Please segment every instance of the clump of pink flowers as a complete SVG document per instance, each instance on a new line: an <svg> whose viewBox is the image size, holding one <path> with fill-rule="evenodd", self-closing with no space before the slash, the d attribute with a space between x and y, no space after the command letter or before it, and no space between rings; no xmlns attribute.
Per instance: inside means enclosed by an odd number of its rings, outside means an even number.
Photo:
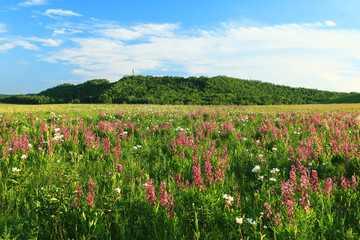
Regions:
<svg viewBox="0 0 360 240"><path fill-rule="evenodd" d="M148 179L147 183L143 184L144 188L146 188L147 199L150 205L156 205L156 198L154 186L153 181L152 179Z"/></svg>
<svg viewBox="0 0 360 240"><path fill-rule="evenodd" d="M91 206L95 205L94 204L94 195L95 197L94 187L93 178L91 178L89 182L89 189L87 195L87 203Z"/></svg>

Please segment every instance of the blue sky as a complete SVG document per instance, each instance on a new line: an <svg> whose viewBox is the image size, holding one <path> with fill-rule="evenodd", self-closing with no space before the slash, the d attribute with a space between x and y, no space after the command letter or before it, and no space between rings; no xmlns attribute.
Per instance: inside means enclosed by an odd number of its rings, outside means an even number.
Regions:
<svg viewBox="0 0 360 240"><path fill-rule="evenodd" d="M294 1L275 0L269 1L251 0L203 0L160 0L117 0L4 0L0 8L0 94L11 94L36 93L63 83L78 84L90 79L105 78L111 81L116 81L125 75L129 75L135 68L135 74L148 75L206 76L224 75L234 77L259 80L284 85L335 91L360 91L360 8L360 2L356 0L311 0Z"/></svg>

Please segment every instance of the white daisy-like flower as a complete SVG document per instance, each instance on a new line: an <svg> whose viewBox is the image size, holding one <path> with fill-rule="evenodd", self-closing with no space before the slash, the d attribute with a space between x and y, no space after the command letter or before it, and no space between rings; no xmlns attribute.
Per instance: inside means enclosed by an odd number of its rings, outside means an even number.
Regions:
<svg viewBox="0 0 360 240"><path fill-rule="evenodd" d="M277 168L272 168L274 169L270 170L270 174L271 173L273 174L278 172L281 171Z"/></svg>
<svg viewBox="0 0 360 240"><path fill-rule="evenodd" d="M275 177L274 179L273 177L268 180L273 181L275 181L273 182L277 181Z"/></svg>
<svg viewBox="0 0 360 240"><path fill-rule="evenodd" d="M251 171L255 173L260 171L260 167L261 166L257 165L252 169L253 170Z"/></svg>
<svg viewBox="0 0 360 240"><path fill-rule="evenodd" d="M121 192L121 189L119 188L115 188L114 191L118 194L122 193Z"/></svg>
<svg viewBox="0 0 360 240"><path fill-rule="evenodd" d="M238 224L242 224L243 222L243 218L240 218L236 217L236 223Z"/></svg>
<svg viewBox="0 0 360 240"><path fill-rule="evenodd" d="M247 218L247 220L250 224L251 223L254 221L252 218Z"/></svg>
<svg viewBox="0 0 360 240"><path fill-rule="evenodd" d="M16 167L13 167L12 170L12 172L20 172L21 170Z"/></svg>
<svg viewBox="0 0 360 240"><path fill-rule="evenodd" d="M27 157L26 153L25 155L24 153L21 157L21 159L26 159Z"/></svg>
<svg viewBox="0 0 360 240"><path fill-rule="evenodd" d="M263 180L264 178L264 176L260 176L259 175L258 180Z"/></svg>

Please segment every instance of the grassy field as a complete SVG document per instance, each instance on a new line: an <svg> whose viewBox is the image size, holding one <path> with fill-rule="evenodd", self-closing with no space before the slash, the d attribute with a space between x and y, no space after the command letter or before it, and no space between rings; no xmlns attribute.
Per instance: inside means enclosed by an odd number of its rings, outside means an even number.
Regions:
<svg viewBox="0 0 360 240"><path fill-rule="evenodd" d="M354 112L360 112L360 104L323 104L301 105L277 105L255 106L198 106L184 105L180 106L168 105L146 105L114 104L63 104L41 105L27 105L5 104L0 104L0 112L5 113L14 113L52 111L63 111L70 112L73 110L96 109L107 108L115 110L120 109L128 111L137 111L156 107L157 111L164 111L180 109L182 111L190 111L200 109L225 109L229 111L236 111L240 110L244 112L267 113L285 112L288 113L294 112L299 113L309 113L313 112L322 113L327 113L331 112L335 113Z"/></svg>
<svg viewBox="0 0 360 240"><path fill-rule="evenodd" d="M0 105L0 239L360 239L360 199L357 182L360 168L359 153L360 104L342 104L337 105L261 106L182 106L122 105Z"/></svg>

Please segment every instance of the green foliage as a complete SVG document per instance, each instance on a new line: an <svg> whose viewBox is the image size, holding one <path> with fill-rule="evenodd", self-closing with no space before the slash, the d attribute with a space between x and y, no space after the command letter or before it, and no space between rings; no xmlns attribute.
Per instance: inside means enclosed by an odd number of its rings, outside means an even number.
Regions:
<svg viewBox="0 0 360 240"><path fill-rule="evenodd" d="M14 96L2 99L1 102L10 103L42 104L47 103L102 103L157 104L194 105L270 105L293 104L309 104L320 103L341 97L346 98L350 94L344 93L322 91L314 89L299 88L295 88L267 83L259 81L238 79L224 76L208 77L189 77L189 78L169 76L160 77L150 76L126 76L114 83L101 79L91 80L79 85L65 84L46 90L34 96L23 96L25 95Z"/></svg>

